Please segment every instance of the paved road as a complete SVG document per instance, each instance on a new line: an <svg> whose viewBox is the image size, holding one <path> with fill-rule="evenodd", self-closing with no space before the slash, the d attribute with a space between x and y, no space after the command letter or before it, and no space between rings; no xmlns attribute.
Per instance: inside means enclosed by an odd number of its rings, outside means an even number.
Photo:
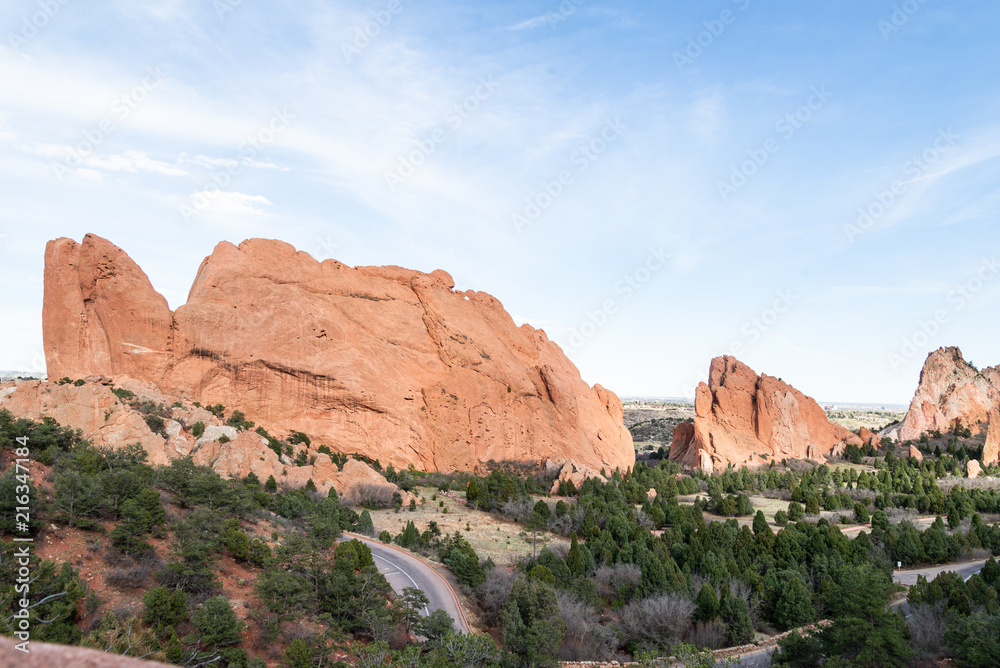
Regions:
<svg viewBox="0 0 1000 668"><path fill-rule="evenodd" d="M945 564L926 568L901 570L894 571L893 578L895 582L909 586L916 585L918 576L924 576L929 582L943 572L954 572L966 580L976 573L980 572L984 565L986 560L969 562Z"/></svg>
<svg viewBox="0 0 1000 668"><path fill-rule="evenodd" d="M424 610L425 615L438 609L444 609L455 621L456 629L465 633L470 631L456 594L445 578L416 556L400 549L360 535L344 533L349 538L358 538L370 548L379 571L384 575L395 592L400 593L407 587L417 588L424 592L429 600L429 606Z"/></svg>
<svg viewBox="0 0 1000 668"><path fill-rule="evenodd" d="M953 572L967 580L973 575L981 571L986 561L984 560L969 562L945 564L926 568L909 570L900 570L894 571L893 578L895 582L909 586L915 585L919 576L924 576L929 582L943 572ZM905 617L911 615L907 600L903 599L889 605L894 610L901 609Z"/></svg>

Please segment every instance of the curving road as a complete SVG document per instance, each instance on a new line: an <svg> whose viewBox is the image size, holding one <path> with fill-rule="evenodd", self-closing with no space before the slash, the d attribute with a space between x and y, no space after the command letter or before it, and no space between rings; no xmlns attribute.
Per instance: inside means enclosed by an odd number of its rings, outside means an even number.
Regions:
<svg viewBox="0 0 1000 668"><path fill-rule="evenodd" d="M395 592L401 594L406 587L419 588L428 598L429 604L424 611L425 616L438 609L445 610L455 621L456 629L464 633L469 633L470 629L456 593L447 580L439 573L422 560L411 553L398 548L361 535L345 533L346 537L359 539L370 548L379 571L384 575Z"/></svg>
<svg viewBox="0 0 1000 668"><path fill-rule="evenodd" d="M908 570L896 570L893 574L893 580L897 583L909 586L916 585L918 576L924 576L929 582L943 572L954 572L966 581L973 575L980 572L987 560L969 562L944 564L925 568ZM900 609L907 618L910 614L907 598L891 603L890 607L894 610Z"/></svg>
<svg viewBox="0 0 1000 668"><path fill-rule="evenodd" d="M968 562L944 564L925 568L908 570L894 570L893 578L895 582L909 586L915 585L919 576L924 576L929 582L943 572L954 572L966 580L982 570L986 560Z"/></svg>
<svg viewBox="0 0 1000 668"><path fill-rule="evenodd" d="M919 569L897 570L893 572L893 579L896 583L912 586L916 584L918 576L924 576L929 582L942 572L954 572L966 580L983 569L986 559L968 562L943 564ZM772 645L747 651L743 653L732 655L728 658L739 659L741 666L753 668L771 665L771 657L776 648ZM890 603L890 608L894 610L901 608L905 617L910 615L906 598Z"/></svg>

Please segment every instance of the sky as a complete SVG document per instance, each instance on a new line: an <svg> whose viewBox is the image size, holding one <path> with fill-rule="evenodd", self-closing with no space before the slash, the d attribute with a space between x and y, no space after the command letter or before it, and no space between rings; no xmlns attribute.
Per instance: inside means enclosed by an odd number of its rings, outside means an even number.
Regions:
<svg viewBox="0 0 1000 668"><path fill-rule="evenodd" d="M588 383L600 383L626 397L691 397L715 355L730 354L822 401L909 403L927 352L954 344L977 366L1000 364L1000 267L997 263L1000 203L1000 15L992 3L860 0L835 2L724 0L693 2L319 0L267 3L238 0L7 0L0 11L0 369L44 370L41 318L44 246L49 239L99 234L124 249L174 308L183 304L197 267L220 240L279 238L319 259L450 272L458 287L496 295L516 321L540 327L564 349Z"/></svg>

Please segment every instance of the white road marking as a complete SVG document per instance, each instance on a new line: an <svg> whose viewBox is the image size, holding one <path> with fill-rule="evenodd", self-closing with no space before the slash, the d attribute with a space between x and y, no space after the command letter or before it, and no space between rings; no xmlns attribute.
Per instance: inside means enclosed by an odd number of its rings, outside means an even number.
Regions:
<svg viewBox="0 0 1000 668"><path fill-rule="evenodd" d="M400 573L404 574L411 582L416 589L420 590L420 588L412 577L404 570L396 564L393 563L383 557L380 556L373 553L372 556L377 559L379 559L392 566L398 569ZM425 616L429 616L429 612L427 606L425 606L424 611ZM394 572L389 574L395 574Z"/></svg>

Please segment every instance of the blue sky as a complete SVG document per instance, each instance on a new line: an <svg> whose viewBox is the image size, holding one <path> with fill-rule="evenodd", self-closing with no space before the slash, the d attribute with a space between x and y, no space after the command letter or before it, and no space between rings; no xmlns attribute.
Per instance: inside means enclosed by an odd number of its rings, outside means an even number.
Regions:
<svg viewBox="0 0 1000 668"><path fill-rule="evenodd" d="M614 2L316 2L8 0L0 17L0 368L37 369L42 366L40 310L44 243L51 238L99 233L128 251L175 308L183 303L197 266L220 239L280 238L315 256L357 265L395 264L428 271L446 268L461 288L484 290L498 297L516 320L543 328L565 348L588 382L600 382L624 396L690 396L713 356L732 352L758 371L781 377L821 400L908 403L928 351L957 344L976 365L1000 364L1000 276L995 262L1000 204L999 14L991 4L967 2Z"/></svg>

